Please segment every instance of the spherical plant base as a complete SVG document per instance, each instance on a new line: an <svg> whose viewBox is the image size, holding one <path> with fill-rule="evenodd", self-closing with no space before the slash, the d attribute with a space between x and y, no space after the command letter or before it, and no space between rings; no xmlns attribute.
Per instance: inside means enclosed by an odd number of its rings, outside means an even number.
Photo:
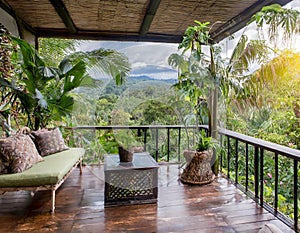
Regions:
<svg viewBox="0 0 300 233"><path fill-rule="evenodd" d="M129 151L130 150L124 149L124 148L120 146L121 147L118 147L120 161L121 163L128 162L132 162L133 158L133 152Z"/></svg>

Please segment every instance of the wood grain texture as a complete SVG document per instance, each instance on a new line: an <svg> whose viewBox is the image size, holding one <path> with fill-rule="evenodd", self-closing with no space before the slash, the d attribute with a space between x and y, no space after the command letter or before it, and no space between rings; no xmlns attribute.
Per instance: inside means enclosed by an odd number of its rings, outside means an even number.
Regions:
<svg viewBox="0 0 300 233"><path fill-rule="evenodd" d="M74 171L57 192L56 207L55 215L48 212L50 204L50 192L39 191L33 196L28 192L24 191L8 193L0 196L0 232L29 232L33 233L48 232L174 232L257 232L266 223L272 223L279 227L283 232L294 232L273 216L255 204L252 200L247 198L225 179L220 177L208 185L200 186L192 186L184 185L178 181L178 165L161 165L159 169L158 203L104 208L104 171L103 166L89 166L83 168L83 176L79 175L79 169Z"/></svg>

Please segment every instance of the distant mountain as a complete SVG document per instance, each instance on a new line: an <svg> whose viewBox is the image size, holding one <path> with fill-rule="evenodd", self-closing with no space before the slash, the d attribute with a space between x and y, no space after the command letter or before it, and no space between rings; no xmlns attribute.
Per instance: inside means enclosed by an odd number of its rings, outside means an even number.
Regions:
<svg viewBox="0 0 300 233"><path fill-rule="evenodd" d="M109 80L108 78L102 79L97 79L95 82L95 86L96 88L85 87L81 87L75 90L76 93L84 93L89 95L92 96L107 95L112 94L119 96L126 90L129 88L136 87L134 88L139 88L139 84L140 85L144 87L148 85L149 86L170 86L176 83L177 79L159 79L147 76L148 75L136 75L132 76L129 76L125 83L125 84L118 86L116 85L114 80L110 78Z"/></svg>
<svg viewBox="0 0 300 233"><path fill-rule="evenodd" d="M130 76L127 81L128 83L135 82L149 81L153 81L168 83L173 84L177 82L177 79L163 79L153 78L146 75L138 75L134 76Z"/></svg>
<svg viewBox="0 0 300 233"><path fill-rule="evenodd" d="M137 76L131 76L129 77L124 85L118 86L115 84L114 80L110 80L106 85L104 93L107 94L111 94L120 95L129 87L131 87L141 83L145 82L145 85L150 85L152 86L165 84L170 86L176 83L177 80L175 79L158 79L150 77L146 75L141 75Z"/></svg>
<svg viewBox="0 0 300 233"><path fill-rule="evenodd" d="M166 67L151 65L146 65L148 66L143 66L135 68L133 68L130 74L130 76L147 76L151 78L160 80L173 79L177 79L177 71L170 68Z"/></svg>

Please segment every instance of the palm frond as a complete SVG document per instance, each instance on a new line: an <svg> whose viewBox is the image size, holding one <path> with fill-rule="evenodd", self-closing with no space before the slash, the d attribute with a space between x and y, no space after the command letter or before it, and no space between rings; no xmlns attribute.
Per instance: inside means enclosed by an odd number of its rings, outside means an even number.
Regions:
<svg viewBox="0 0 300 233"><path fill-rule="evenodd" d="M115 79L119 83L123 83L126 79L129 74L130 70L130 64L127 57L121 53L114 50L106 49L101 49L85 52L75 52L66 57L73 63L76 63L76 61L81 60L85 62L87 66L87 71L92 71L101 75L108 75Z"/></svg>

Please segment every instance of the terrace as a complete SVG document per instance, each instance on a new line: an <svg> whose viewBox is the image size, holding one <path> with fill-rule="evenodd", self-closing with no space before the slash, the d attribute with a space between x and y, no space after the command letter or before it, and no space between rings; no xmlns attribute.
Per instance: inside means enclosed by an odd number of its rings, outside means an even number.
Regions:
<svg viewBox="0 0 300 233"><path fill-rule="evenodd" d="M122 231L145 232L256 232L267 223L272 223L284 232L298 231L299 208L298 204L299 194L298 170L300 157L300 151L223 129L219 129L220 141L225 149L220 155L220 176L210 184L202 186L183 185L178 181L179 165L182 160L181 142L184 135L183 126L174 126L79 126L71 129L74 134L82 130L93 131L116 129L131 129L141 136L146 149L148 141L147 131L152 130L156 136L153 156L157 161L161 161L158 142L158 134L163 131L166 135L167 155L164 163L159 165L158 203L104 208L104 165L86 166L81 177L76 169L57 192L56 214L49 214L50 196L48 192L38 192L33 196L27 191L12 192L0 196L1 208L0 212L1 230L8 232L107 232ZM0 0L0 7L14 19L16 23L9 24L21 37L37 45L37 37L54 37L84 39L142 41L177 43L181 41L185 28L195 19L220 23L215 24L212 34L213 40L217 42L243 27L251 16L264 5L275 3L283 5L290 1L266 1L262 3L255 1L207 1L204 5L195 1L107 1L59 1L40 1L34 4L29 1L20 1ZM281 214L278 187L281 174L279 164L285 158L292 166L292 175L286 182L290 183L294 199L292 219ZM270 166L275 175L274 180L274 193L271 200L266 198L264 181ZM177 131L177 149L176 153L170 151L170 131ZM266 164L265 160L266 156L274 158L274 165ZM196 134L195 126L190 126L191 133ZM206 14L208 6L213 17Z"/></svg>
<svg viewBox="0 0 300 233"><path fill-rule="evenodd" d="M84 167L82 176L79 175L79 169L74 171L57 193L57 202L55 215L49 214L50 198L49 192L39 192L32 196L27 192L23 191L2 195L0 201L1 205L0 216L2 232L256 232L266 223L272 223L284 232L294 232L271 214L256 204L251 199L247 198L232 184L225 178L220 177L210 184L203 186L190 186L182 185L177 179L178 165L161 165L159 169L159 188L158 203L104 208L104 193L103 166Z"/></svg>
<svg viewBox="0 0 300 233"><path fill-rule="evenodd" d="M297 164L300 156L299 151L226 130L220 130L222 143L226 149L220 160L220 170L224 172L210 184L202 186L183 185L178 179L178 175L181 170L179 161L183 159L178 150L175 155L168 152L167 161L159 163L158 178L158 204L148 204L112 207L104 208L104 164L84 167L82 176L78 173L80 169L76 169L57 192L55 214L49 214L51 202L50 191L40 191L33 195L27 191L10 192L0 197L1 208L0 217L2 224L1 230L9 232L25 232L29 231L38 232L87 232L103 232L126 231L149 232L195 232L256 232L267 223L272 223L284 232L294 232L291 228L295 227L295 222L280 213L278 202L278 178L280 174L278 167L278 161L284 157L290 159L294 165L294 174L298 173ZM177 142L180 143L185 134L181 131L184 126L121 126L76 127L71 129L76 135L76 131L99 131L115 129L127 129L145 131L153 129L157 136L163 131L168 134L172 131L179 131ZM275 160L274 168L275 174L275 191L273 200L265 201L264 184L262 177L266 176L264 156L274 156ZM298 177L294 175L291 184L296 200L298 197L297 191ZM297 217L298 203L294 202L294 213ZM158 150L154 154L155 160L161 160ZM148 142L147 135L143 140L146 146ZM190 126L189 130L196 132L194 126ZM168 137L167 144L171 144ZM243 168L238 164L244 164Z"/></svg>

